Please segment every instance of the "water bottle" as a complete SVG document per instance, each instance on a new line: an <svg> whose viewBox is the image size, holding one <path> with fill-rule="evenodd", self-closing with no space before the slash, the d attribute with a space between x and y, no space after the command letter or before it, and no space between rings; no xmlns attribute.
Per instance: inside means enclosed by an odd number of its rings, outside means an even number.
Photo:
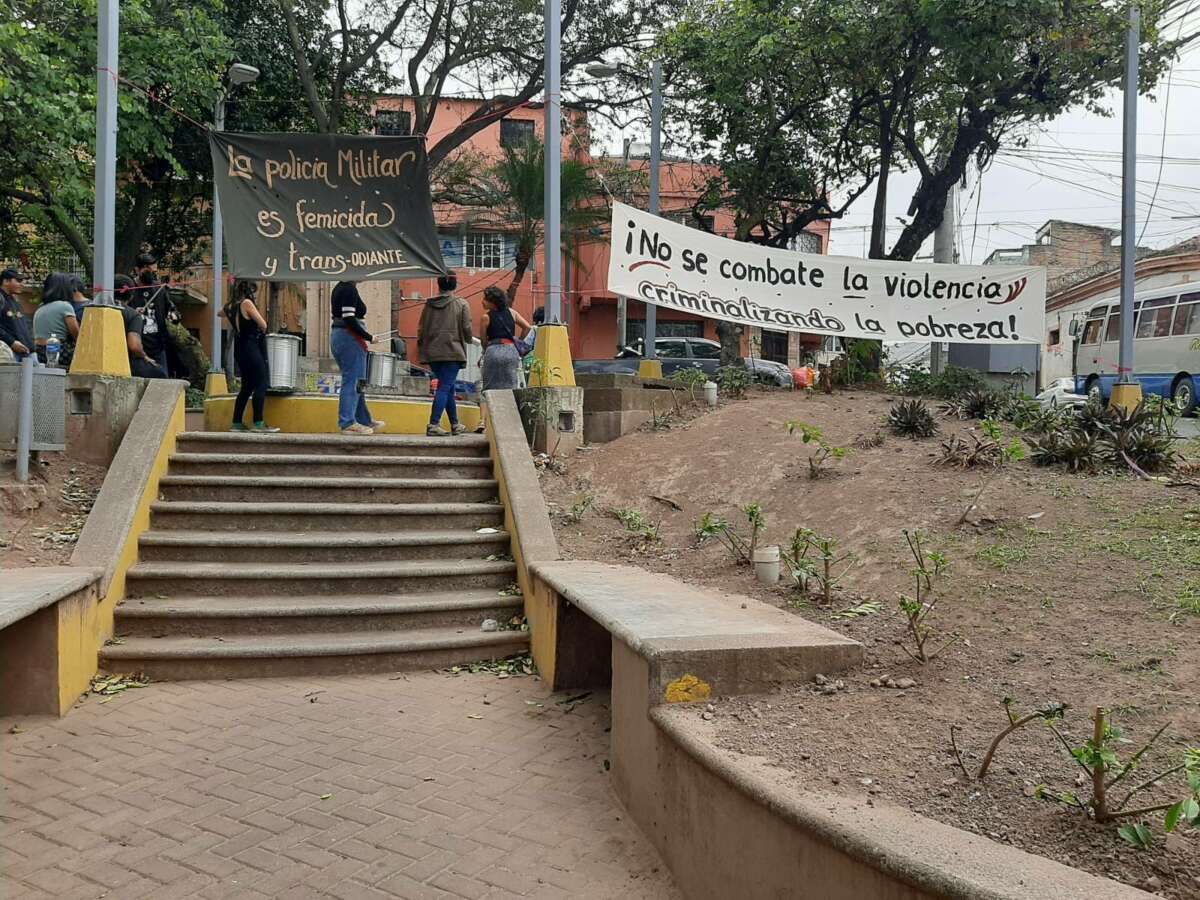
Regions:
<svg viewBox="0 0 1200 900"><path fill-rule="evenodd" d="M57 334L52 333L49 337L46 344L46 353L47 365L50 367L57 367L61 350L61 344Z"/></svg>

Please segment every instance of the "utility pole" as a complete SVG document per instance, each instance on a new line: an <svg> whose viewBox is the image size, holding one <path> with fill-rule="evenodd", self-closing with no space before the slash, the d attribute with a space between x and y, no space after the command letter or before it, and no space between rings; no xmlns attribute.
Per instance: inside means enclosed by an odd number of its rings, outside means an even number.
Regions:
<svg viewBox="0 0 1200 900"><path fill-rule="evenodd" d="M1134 360L1134 295L1136 267L1136 138L1140 27L1140 8L1132 1L1129 5L1129 17L1126 48L1126 66L1123 92L1124 96L1122 173L1121 270L1120 301L1121 328L1119 345L1118 378L1112 392L1111 405L1131 410L1142 401L1142 385L1133 378Z"/></svg>
<svg viewBox="0 0 1200 900"><path fill-rule="evenodd" d="M661 133L662 125L662 65L660 60L656 59L652 62L651 81L651 132L648 212L654 216L660 215L660 204ZM643 357L650 360L656 359L657 306L651 303L646 303L644 352Z"/></svg>
<svg viewBox="0 0 1200 900"><path fill-rule="evenodd" d="M119 22L119 0L100 0L98 9L97 112L94 232L94 304L109 306L116 305L114 297L115 259L115 184L117 128Z"/></svg>
<svg viewBox="0 0 1200 900"><path fill-rule="evenodd" d="M209 374L215 375L223 373L222 358L222 334L221 321L223 302L224 275L223 270L223 223L215 176L212 194L212 216L213 220L212 253L213 279L210 354L210 365ZM226 92L223 86L214 110L214 130L218 132L225 131Z"/></svg>
<svg viewBox="0 0 1200 900"><path fill-rule="evenodd" d="M546 324L561 324L562 257L561 252L561 202L560 179L561 154L561 20L560 0L544 0L545 33L545 129L544 240L546 287Z"/></svg>
<svg viewBox="0 0 1200 900"><path fill-rule="evenodd" d="M943 263L952 264L957 262L955 247L956 241L956 198L958 187L957 181L947 194L942 220L934 234L933 258L935 263ZM946 364L942 341L933 341L930 345L930 375L940 375Z"/></svg>
<svg viewBox="0 0 1200 900"><path fill-rule="evenodd" d="M628 302L625 296L617 296L617 331L616 352L619 354L623 352L627 344L628 314ZM623 141L623 167L626 171L626 188L623 198L624 202L631 203L631 180L629 173L632 138L626 137Z"/></svg>

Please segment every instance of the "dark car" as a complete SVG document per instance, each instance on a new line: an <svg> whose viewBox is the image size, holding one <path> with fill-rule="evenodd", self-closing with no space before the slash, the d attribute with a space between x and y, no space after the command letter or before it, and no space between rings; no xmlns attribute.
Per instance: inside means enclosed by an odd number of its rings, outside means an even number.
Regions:
<svg viewBox="0 0 1200 900"><path fill-rule="evenodd" d="M708 339L692 337L658 337L655 342L657 356L662 365L664 376L668 378L681 369L692 368L700 369L711 377L720 366L720 343ZM583 374L637 373L641 358L639 346L614 359L596 360L579 360L574 363L575 372ZM758 381L768 384L790 388L794 385L790 370L783 364L757 358L745 358L744 363Z"/></svg>

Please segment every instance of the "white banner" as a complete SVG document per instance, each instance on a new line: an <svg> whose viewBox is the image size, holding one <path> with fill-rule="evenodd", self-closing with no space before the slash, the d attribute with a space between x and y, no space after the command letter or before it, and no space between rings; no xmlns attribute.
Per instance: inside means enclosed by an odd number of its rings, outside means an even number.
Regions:
<svg viewBox="0 0 1200 900"><path fill-rule="evenodd" d="M734 241L681 225L620 203L614 203L608 288L614 293L664 307L767 329L900 341L926 340L965 343L1040 343L1044 325L1046 278L1044 267L966 266L805 254Z"/></svg>

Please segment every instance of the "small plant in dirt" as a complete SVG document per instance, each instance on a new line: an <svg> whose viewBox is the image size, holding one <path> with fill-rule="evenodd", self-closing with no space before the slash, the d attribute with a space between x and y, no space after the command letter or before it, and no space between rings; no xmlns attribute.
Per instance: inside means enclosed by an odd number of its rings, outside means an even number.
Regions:
<svg viewBox="0 0 1200 900"><path fill-rule="evenodd" d="M892 406L887 417L887 424L894 434L915 439L932 437L938 432L938 426L932 412L923 400L914 398L900 401Z"/></svg>
<svg viewBox="0 0 1200 900"><path fill-rule="evenodd" d="M736 563L749 564L758 545L759 539L766 526L766 521L760 503L750 503L740 509L746 518L749 531L748 537L741 534L724 518L712 513L705 513L693 526L698 545L712 539L720 541L729 551Z"/></svg>
<svg viewBox="0 0 1200 900"><path fill-rule="evenodd" d="M613 514L631 535L648 540L658 540L659 534L659 525L651 522L643 513L634 508L618 508L613 510Z"/></svg>
<svg viewBox="0 0 1200 900"><path fill-rule="evenodd" d="M948 568L947 556L940 552L927 550L922 543L922 533L905 530L903 533L916 565L909 573L914 577L915 589L913 597L902 593L899 598L899 606L905 617L907 633L913 649L901 642L900 647L912 658L922 664L931 660L959 639L952 637L935 650L929 651L926 647L933 633L929 619L940 598L934 595L934 586Z"/></svg>
<svg viewBox="0 0 1200 900"><path fill-rule="evenodd" d="M570 506L565 515L565 518L572 523L578 524L594 504L594 496L590 494L584 494L574 503Z"/></svg>
<svg viewBox="0 0 1200 900"><path fill-rule="evenodd" d="M963 419L987 419L996 415L999 411L1001 404L1001 398L996 392L986 388L970 389L954 398L945 406L945 411Z"/></svg>
<svg viewBox="0 0 1200 900"><path fill-rule="evenodd" d="M714 374L713 379L718 386L719 392L733 399L742 399L752 383L752 376L743 364L719 367Z"/></svg>
<svg viewBox="0 0 1200 900"><path fill-rule="evenodd" d="M1000 745L1009 735L1031 722L1039 721L1049 726L1062 719L1067 708L1065 704L1054 702L1048 703L1034 711L1020 716L1014 708L1016 700L1006 696L1001 702L1008 719L1008 725L993 738L974 776L967 769L955 738L956 726L952 725L950 729L951 746L957 763L967 780L982 780L986 775Z"/></svg>
<svg viewBox="0 0 1200 900"><path fill-rule="evenodd" d="M781 559L788 568L801 595L806 597L813 593L818 594L822 602L827 605L832 602L833 592L852 565L855 557L852 553L839 553L837 549L838 542L836 538L820 536L810 529L801 527L796 529L787 548L781 552ZM811 590L815 584L816 591Z"/></svg>
<svg viewBox="0 0 1200 900"><path fill-rule="evenodd" d="M854 442L856 447L863 450L876 448L881 446L886 442L886 437L882 431L877 430L873 433L859 436Z"/></svg>
<svg viewBox="0 0 1200 900"><path fill-rule="evenodd" d="M816 445L816 450L809 458L809 477L815 480L827 471L824 467L832 460L841 460L850 452L849 448L832 446L824 437L820 428L814 425L793 420L784 423L789 434L799 434L803 443Z"/></svg>
<svg viewBox="0 0 1200 900"><path fill-rule="evenodd" d="M1102 467L1108 459L1108 455L1098 433L1062 424L1047 428L1042 432L1025 438L1030 450L1030 459L1036 465L1043 466L1062 465L1071 473L1092 472Z"/></svg>
<svg viewBox="0 0 1200 900"><path fill-rule="evenodd" d="M1113 723L1107 710L1096 707L1092 717L1092 734L1085 742L1074 746L1053 722L1048 723L1051 731L1085 774L1085 784L1089 784L1091 797L1081 800L1073 791L1063 791L1053 797L1060 802L1079 809L1101 824L1127 819L1142 819L1154 813L1163 813L1163 829L1171 833L1182 823L1193 827L1200 826L1200 748L1187 747L1179 761L1149 778L1139 778L1133 786L1122 790L1123 796L1118 800L1112 796L1113 789L1136 771L1142 759L1166 729L1166 724L1124 762L1117 753L1117 745L1130 743ZM1178 789L1173 800L1130 808L1131 801L1138 795L1180 775L1184 776L1185 786ZM1118 832L1123 839L1141 849L1147 849L1152 843L1152 831L1143 821L1121 825Z"/></svg>
<svg viewBox="0 0 1200 900"><path fill-rule="evenodd" d="M1111 409L1108 420L1097 424L1116 460L1123 461L1132 471L1142 477L1147 472L1168 470L1174 467L1179 457L1172 446L1178 435L1171 406L1160 403L1154 404L1143 403L1131 412L1118 408Z"/></svg>
<svg viewBox="0 0 1200 900"><path fill-rule="evenodd" d="M1006 463L1016 462L1024 458L1025 454L1024 447L1018 439L1014 438L1006 445L1002 445L1003 436L999 427L994 423L986 419L981 424L981 429L989 440L1001 449L998 463L991 473L985 474L976 493L957 521L956 525L963 525L971 511L976 508L983 493Z"/></svg>
<svg viewBox="0 0 1200 900"><path fill-rule="evenodd" d="M687 390L693 403L697 402L697 395L696 391L704 385L708 379L704 370L688 367L676 370L670 377L671 381L677 383L683 388Z"/></svg>

